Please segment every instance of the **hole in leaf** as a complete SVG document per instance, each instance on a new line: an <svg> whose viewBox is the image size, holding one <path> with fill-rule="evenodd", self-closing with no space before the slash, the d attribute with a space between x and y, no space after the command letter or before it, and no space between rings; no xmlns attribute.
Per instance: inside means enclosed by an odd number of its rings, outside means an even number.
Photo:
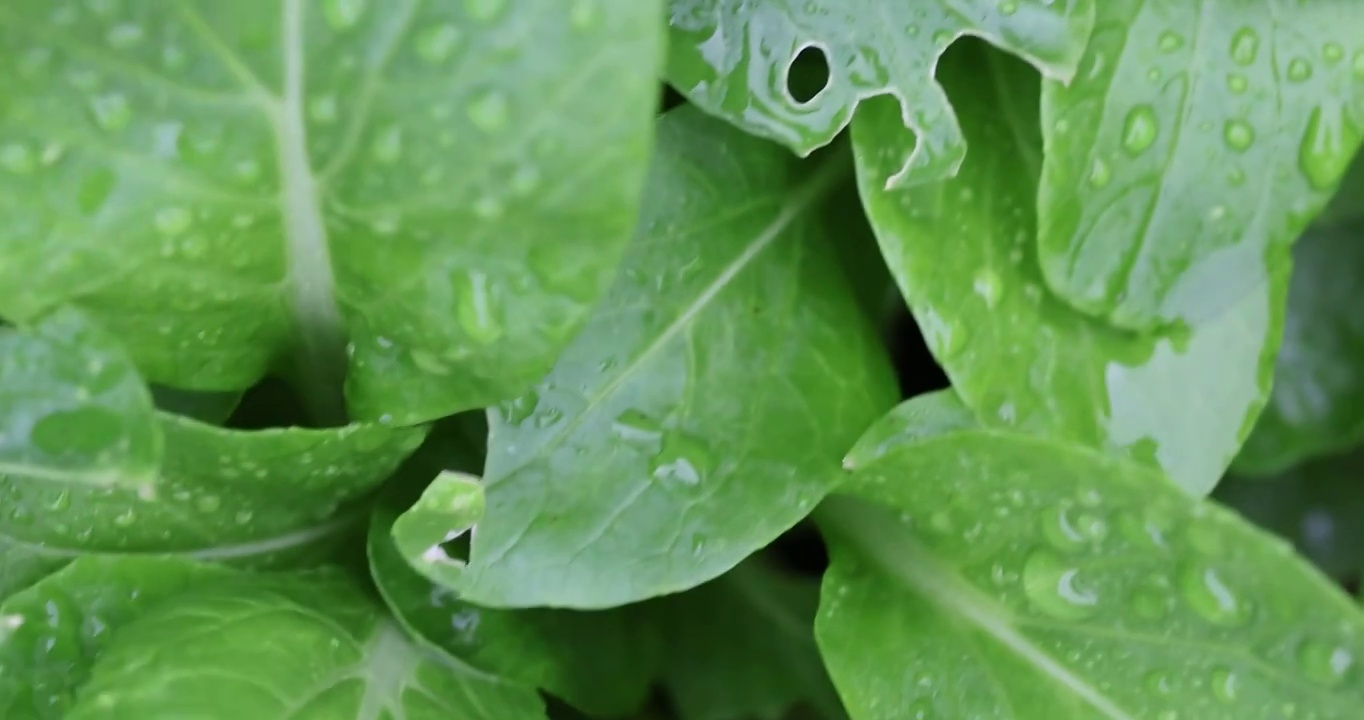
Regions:
<svg viewBox="0 0 1364 720"><path fill-rule="evenodd" d="M909 398L950 387L950 383L944 371L928 350L922 334L909 310L902 305L893 311L886 324L886 341L897 376L903 398Z"/></svg>
<svg viewBox="0 0 1364 720"><path fill-rule="evenodd" d="M810 102L827 87L830 81L830 68L827 55L822 48L811 45L801 49L788 67L786 80L787 92L795 102L802 105Z"/></svg>

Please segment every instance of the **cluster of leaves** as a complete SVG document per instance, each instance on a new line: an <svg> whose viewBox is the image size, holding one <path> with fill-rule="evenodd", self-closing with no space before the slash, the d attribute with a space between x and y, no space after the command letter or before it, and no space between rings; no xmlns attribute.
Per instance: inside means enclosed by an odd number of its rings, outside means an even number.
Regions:
<svg viewBox="0 0 1364 720"><path fill-rule="evenodd" d="M1364 566L1364 365L1364 171L1349 168L1364 135L1364 6L1354 0L919 0L392 0L6 0L0 4L0 633L0 716L7 718L295 718L760 720L1352 718L1364 703L1364 615L1348 590ZM926 351L903 356L904 315L918 323Z"/></svg>

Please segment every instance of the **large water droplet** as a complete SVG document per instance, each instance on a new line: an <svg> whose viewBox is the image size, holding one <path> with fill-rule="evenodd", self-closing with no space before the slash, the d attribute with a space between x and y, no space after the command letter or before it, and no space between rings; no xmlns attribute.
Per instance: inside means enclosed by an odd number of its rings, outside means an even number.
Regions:
<svg viewBox="0 0 1364 720"><path fill-rule="evenodd" d="M457 27L447 23L426 29L417 36L415 47L418 56L429 63L436 64L448 60L458 46L461 38L461 33Z"/></svg>
<svg viewBox="0 0 1364 720"><path fill-rule="evenodd" d="M483 21L488 21L494 19L503 12L507 4L506 0L464 0L464 6L467 14L472 18Z"/></svg>
<svg viewBox="0 0 1364 720"><path fill-rule="evenodd" d="M1206 620L1216 625L1229 627L1241 625L1249 620L1251 613L1250 605L1237 595L1214 568L1200 564L1190 564L1181 570L1179 579L1181 595L1191 608Z"/></svg>
<svg viewBox="0 0 1364 720"><path fill-rule="evenodd" d="M1125 150L1132 155L1141 154L1151 147L1158 133L1157 122L1153 109L1148 105L1142 104L1133 108L1127 115L1125 119L1122 143Z"/></svg>
<svg viewBox="0 0 1364 720"><path fill-rule="evenodd" d="M1087 588L1078 580L1080 570L1049 551L1037 551L1028 556L1023 569L1022 580L1025 593L1034 606L1043 613L1062 620L1081 620L1092 616L1097 611L1098 595L1093 589Z"/></svg>
<svg viewBox="0 0 1364 720"><path fill-rule="evenodd" d="M1250 148L1255 138L1254 129L1246 122L1240 119L1227 121L1224 127L1224 139L1229 147L1239 152L1244 152Z"/></svg>
<svg viewBox="0 0 1364 720"><path fill-rule="evenodd" d="M1309 61L1300 57L1295 57L1289 63L1286 74L1289 80L1295 82L1303 82L1309 79L1313 73L1313 67Z"/></svg>
<svg viewBox="0 0 1364 720"><path fill-rule="evenodd" d="M713 471L713 462L711 453L705 443L685 433L679 432L670 432L665 435L662 449L653 462L652 475L655 479L680 483L689 486L696 486Z"/></svg>
<svg viewBox="0 0 1364 720"><path fill-rule="evenodd" d="M1219 700L1226 703L1232 703L1237 700L1239 691L1240 678L1235 672L1227 668L1217 668L1212 673L1210 685L1214 695Z"/></svg>
<svg viewBox="0 0 1364 720"><path fill-rule="evenodd" d="M166 236L175 236L181 234L191 226L193 220L191 212L182 207L168 207L158 210L154 217L154 223L157 231Z"/></svg>
<svg viewBox="0 0 1364 720"><path fill-rule="evenodd" d="M323 14L326 21L335 30L344 31L354 27L360 20L367 8L368 0L324 0L323 7Z"/></svg>
<svg viewBox="0 0 1364 720"><path fill-rule="evenodd" d="M1101 519L1087 513L1079 512L1072 505L1061 505L1051 511L1044 513L1041 520L1043 534L1052 546L1064 552L1071 552L1083 549L1106 534L1107 530L1106 525Z"/></svg>
<svg viewBox="0 0 1364 720"><path fill-rule="evenodd" d="M1230 49L1231 57L1236 64L1243 66L1248 66L1254 63L1258 54L1259 44L1259 37L1255 30L1249 27L1242 27L1233 36Z"/></svg>
<svg viewBox="0 0 1364 720"><path fill-rule="evenodd" d="M34 171L37 166L36 156L28 146L20 143L9 143L0 148L0 167L14 174L28 174Z"/></svg>
<svg viewBox="0 0 1364 720"><path fill-rule="evenodd" d="M1329 190L1344 172L1353 156L1353 152L1360 142L1360 131L1340 104L1315 108L1311 115L1299 149L1299 161L1300 169L1313 187L1319 190Z"/></svg>
<svg viewBox="0 0 1364 720"><path fill-rule="evenodd" d="M110 93L95 96L89 103L97 124L103 129L110 132L116 132L125 128L131 120L132 116L131 108L127 100L121 93Z"/></svg>
<svg viewBox="0 0 1364 720"><path fill-rule="evenodd" d="M504 93L494 90L489 90L481 93L474 98L469 105L467 111L468 117L475 127L485 132L492 133L504 129L510 118L510 106L509 101Z"/></svg>
<svg viewBox="0 0 1364 720"><path fill-rule="evenodd" d="M1315 640L1307 640L1300 645L1297 654L1298 663L1304 674L1314 681L1330 686L1340 683L1350 671L1355 662L1353 654L1347 649L1337 645L1325 643Z"/></svg>
<svg viewBox="0 0 1364 720"><path fill-rule="evenodd" d="M466 334L477 343L486 344L496 341L504 333L490 282L486 274L479 272L470 272L462 284L457 314L461 326Z"/></svg>
<svg viewBox="0 0 1364 720"><path fill-rule="evenodd" d="M633 444L652 446L660 442L663 436L661 425L653 418L637 410L631 409L620 414L612 424L613 434L622 439Z"/></svg>

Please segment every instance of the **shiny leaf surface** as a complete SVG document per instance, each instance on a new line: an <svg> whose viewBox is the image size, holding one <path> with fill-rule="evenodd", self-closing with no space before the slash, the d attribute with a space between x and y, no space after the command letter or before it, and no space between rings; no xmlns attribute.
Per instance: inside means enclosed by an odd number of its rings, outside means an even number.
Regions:
<svg viewBox="0 0 1364 720"><path fill-rule="evenodd" d="M1069 0L1060 4L1045 0L928 0L916 3L888 3L876 0L671 0L668 80L696 104L755 135L779 141L803 156L828 143L850 122L859 103L870 96L889 95L899 101L899 125L888 183L897 186L944 179L954 174L966 151L954 109L933 77L938 58L952 42L964 35L976 35L1027 58L1051 78L1070 79L1083 50L1096 13L1094 0ZM788 70L802 52L818 53L828 71L828 83L810 98L794 96Z"/></svg>
<svg viewBox="0 0 1364 720"><path fill-rule="evenodd" d="M838 461L851 440L896 398L894 380L873 326L851 292L833 243L839 229L822 215L828 195L849 172L846 153L800 163L788 152L685 107L664 116L639 231L616 282L587 326L535 390L493 412L485 481L487 512L472 532L471 557L457 588L469 601L488 606L608 607L689 588L723 573L803 518L841 478Z"/></svg>
<svg viewBox="0 0 1364 720"><path fill-rule="evenodd" d="M1046 152L1038 200L1040 263L1050 288L1077 307L1125 328L1149 329L1171 323L1199 324L1233 310L1271 276L1287 267L1289 245L1326 202L1361 142L1364 121L1364 6L1354 0L1295 0L1277 3L1111 0L1098 4L1095 31L1072 83L1046 82L1042 110Z"/></svg>
<svg viewBox="0 0 1364 720"><path fill-rule="evenodd" d="M516 395L542 376L608 283L631 231L649 147L662 35L659 0L587 0L514 13L505 2L393 2L276 0L92 3L17 0L0 9L0 216L0 314L21 322L66 301L88 310L125 340L149 380L189 390L241 390L274 369L289 373L301 386L318 421L341 425L345 417L413 424Z"/></svg>
<svg viewBox="0 0 1364 720"><path fill-rule="evenodd" d="M977 46L952 57L939 68L939 77L955 99L974 149L954 181L903 191L884 191L884 179L895 170L894 156L883 148L898 135L894 108L889 103L869 103L852 137L863 199L887 261L923 332L928 346L964 400L985 424L1020 428L1119 453L1161 467L1190 493L1207 494L1219 479L1268 397L1271 363L1279 339L1287 277L1278 276L1256 288L1225 313L1205 323L1161 334L1133 335L1086 316L1047 292L1035 256L1036 221L1033 207L1040 160L1035 73L1002 54Z"/></svg>
<svg viewBox="0 0 1364 720"><path fill-rule="evenodd" d="M890 414L848 457L858 498L833 499L816 515L831 547L832 563L823 585L816 638L853 718L982 717L1028 720L1189 717L1204 720L1303 717L1344 720L1356 716L1364 695L1364 614L1346 595L1275 538L1209 502L1191 498L1152 470L1087 449L1009 431L921 425L904 410Z"/></svg>

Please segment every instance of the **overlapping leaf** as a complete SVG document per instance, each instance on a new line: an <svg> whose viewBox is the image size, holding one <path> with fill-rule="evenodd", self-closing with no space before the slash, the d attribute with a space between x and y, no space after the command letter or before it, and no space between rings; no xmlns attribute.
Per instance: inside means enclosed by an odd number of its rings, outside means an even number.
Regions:
<svg viewBox="0 0 1364 720"><path fill-rule="evenodd" d="M1279 340L1287 278L1281 273L1259 284L1228 311L1206 322L1166 333L1132 335L1087 316L1047 292L1036 257L1034 199L1041 158L1037 119L1037 78L1025 65L987 48L975 47L945 61L938 74L955 100L973 148L956 180L906 191L885 191L884 180L896 171L895 155L885 149L900 136L894 105L876 101L865 106L853 137L862 197L886 258L932 350L966 403L988 424L1022 428L1127 455L1163 468L1191 493L1207 494L1233 457L1268 395L1272 359Z"/></svg>
<svg viewBox="0 0 1364 720"><path fill-rule="evenodd" d="M802 164L779 146L752 138L689 107L672 111L660 121L658 148L638 233L615 284L588 325L534 391L497 408L491 419L489 458L485 474L486 513L473 530L469 562L457 584L469 601L492 606L605 607L685 589L719 575L796 523L841 479L838 462L849 442L895 398L894 380L874 328L849 288L835 244L840 229L822 215L827 196L848 171L846 154Z"/></svg>
<svg viewBox="0 0 1364 720"><path fill-rule="evenodd" d="M1193 499L1149 469L1084 448L1009 431L962 427L963 409L945 411L956 399L946 393L914 399L887 418L847 458L854 471L852 489L864 499L833 499L817 516L831 546L832 564L824 582L817 637L836 684L853 718L983 717L1025 720L1191 717L1207 720L1302 717L1338 720L1355 717L1364 698L1364 615L1348 597L1277 540L1209 502Z"/></svg>
<svg viewBox="0 0 1364 720"><path fill-rule="evenodd" d="M17 0L0 6L0 216L0 315L22 322L66 301L86 309L126 341L148 380L191 390L241 390L272 370L288 371L302 386L319 421L343 421L341 383L351 418L414 423L514 396L543 374L606 286L629 236L646 162L662 34L659 0L584 0L513 13L506 2L463 3L272 0L94 3Z"/></svg>
<svg viewBox="0 0 1364 720"><path fill-rule="evenodd" d="M898 101L900 130L887 162L895 168L886 181L895 186L945 179L954 174L967 150L952 105L932 76L939 58L951 43L964 35L977 35L1025 57L1047 75L1064 81L1072 76L1092 27L1096 4L1091 0L932 0L914 3L889 3L876 0L670 0L672 34L669 46L668 80L694 103L756 135L779 141L803 155L830 142L851 120L860 101L876 95L891 95ZM789 72L798 55L805 50L820 52L828 68L828 84L811 98L799 98L791 94Z"/></svg>
<svg viewBox="0 0 1364 720"><path fill-rule="evenodd" d="M1123 327L1147 330L1171 323L1199 324L1232 310L1289 262L1289 245L1324 204L1361 142L1364 120L1364 6L1354 0L1254 2L1113 0L1096 4L1097 26L1073 83L1047 82L1042 108L1046 152L1039 192L1040 263L1049 286L1073 305Z"/></svg>

